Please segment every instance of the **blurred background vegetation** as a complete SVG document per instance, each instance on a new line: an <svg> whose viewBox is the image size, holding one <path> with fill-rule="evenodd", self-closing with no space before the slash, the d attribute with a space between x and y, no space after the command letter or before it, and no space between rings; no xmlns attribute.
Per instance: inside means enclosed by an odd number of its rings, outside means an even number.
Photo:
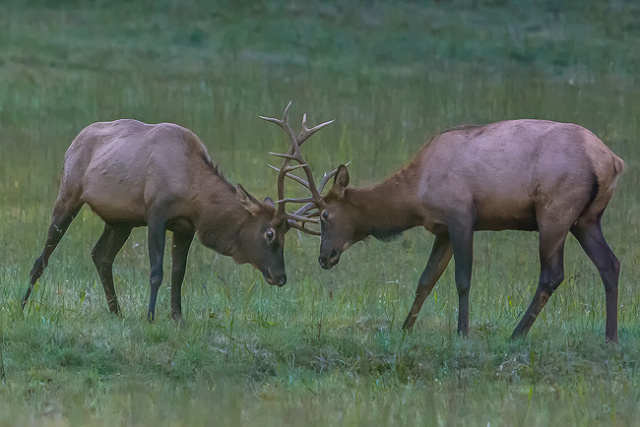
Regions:
<svg viewBox="0 0 640 427"><path fill-rule="evenodd" d="M551 425L633 425L638 419L640 341L638 284L640 227L638 217L640 106L640 3L628 0L466 1L103 1L5 0L0 3L0 365L0 424L188 425L216 420L226 425ZM103 293L89 255L103 224L85 208L53 256L24 316L18 306L33 260L41 251L58 187L64 151L81 129L92 122L127 117L150 122L170 121L196 131L225 175L260 197L275 194L275 178L266 165L268 152L287 147L281 131L256 118L260 115L278 116L292 99L291 121L297 124L305 111L311 124L337 119L304 147L307 159L318 174L348 160L354 185L372 184L402 166L431 135L455 125L528 117L579 123L595 133L626 161L627 168L604 219L604 232L622 263L620 290L620 345L604 346L604 295L599 276L573 238L566 243L565 281L541 315L527 340L513 344L506 341L534 292L538 273L537 242L535 233L476 233L470 339L455 336L457 298L450 267L425 305L413 334L404 337L400 330L433 239L422 230L411 230L392 243L367 242L351 249L334 271L324 272L316 265L317 239L287 235L288 285L281 289L270 288L250 266L238 266L196 244L192 249L183 295L186 326L178 329L168 318L168 282L162 287L156 324L144 321L148 296L148 267L145 229L136 230L115 264L116 287L126 316L121 320L108 316Z"/></svg>

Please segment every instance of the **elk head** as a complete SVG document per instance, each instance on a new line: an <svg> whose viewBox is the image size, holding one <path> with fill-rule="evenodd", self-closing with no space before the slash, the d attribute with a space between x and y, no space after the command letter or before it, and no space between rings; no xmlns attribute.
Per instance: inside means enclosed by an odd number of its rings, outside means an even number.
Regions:
<svg viewBox="0 0 640 427"><path fill-rule="evenodd" d="M239 248L233 255L233 259L239 263L250 263L263 274L266 281L272 285L282 286L286 284L286 278L284 258L284 248L285 234L290 228L288 222L280 217L272 200L268 197L262 202L258 201L239 184L236 187L237 197L245 209L250 214L239 231Z"/></svg>
<svg viewBox="0 0 640 427"><path fill-rule="evenodd" d="M368 234L359 229L357 218L357 209L346 193L349 182L349 175L345 165L340 165L336 170L335 178L331 190L322 199L322 203L319 207L321 223L321 242L318 262L323 269L331 269L339 262L341 254L355 243L365 238Z"/></svg>

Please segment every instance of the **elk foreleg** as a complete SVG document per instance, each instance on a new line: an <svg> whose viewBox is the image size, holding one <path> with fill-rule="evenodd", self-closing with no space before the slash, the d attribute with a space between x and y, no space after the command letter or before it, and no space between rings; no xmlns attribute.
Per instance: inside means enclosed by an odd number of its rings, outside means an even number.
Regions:
<svg viewBox="0 0 640 427"><path fill-rule="evenodd" d="M113 225L105 224L104 230L92 251L92 258L97 270L103 286L110 312L114 314L120 314L120 311L114 286L112 268L115 257L129 237L132 227L128 225Z"/></svg>
<svg viewBox="0 0 640 427"><path fill-rule="evenodd" d="M473 233L472 222L459 222L449 228L449 234L451 242L455 264L455 277L456 287L459 299L458 327L456 332L464 336L468 336L469 330L469 294L471 282L473 255Z"/></svg>
<svg viewBox="0 0 640 427"><path fill-rule="evenodd" d="M553 235L549 235L541 230L540 233L540 255L541 271L538 286L531 303L512 335L512 339L524 337L529 331L537 317L553 293L561 283L564 277L563 260L563 252L566 233L560 233Z"/></svg>
<svg viewBox="0 0 640 427"><path fill-rule="evenodd" d="M148 241L150 265L150 297L148 313L148 320L153 323L155 315L155 308L159 289L163 280L163 259L165 242L166 236L165 221L155 218L151 218L148 224Z"/></svg>
<svg viewBox="0 0 640 427"><path fill-rule="evenodd" d="M608 245L603 236L599 218L596 223L584 224L579 221L571 228L571 232L575 236L590 259L598 270L603 282L605 288L606 306L606 332L605 337L608 342L617 342L617 317L618 295L618 283L620 268L620 263Z"/></svg>
<svg viewBox="0 0 640 427"><path fill-rule="evenodd" d="M58 201L54 209L44 249L40 256L35 261L30 274L30 282L27 290L21 302L23 310L31 293L37 281L41 276L46 266L51 255L59 243L71 223L81 208L82 204L75 204L65 203Z"/></svg>
<svg viewBox="0 0 640 427"><path fill-rule="evenodd" d="M449 263L452 256L452 250L448 234L444 233L436 236L427 264L419 280L415 298L412 306L403 326L403 329L410 331L413 327L423 304Z"/></svg>
<svg viewBox="0 0 640 427"><path fill-rule="evenodd" d="M188 253L194 236L194 232L179 233L174 231L172 239L172 255L171 278L171 310L173 319L178 321L182 318L181 303L181 289L186 269Z"/></svg>

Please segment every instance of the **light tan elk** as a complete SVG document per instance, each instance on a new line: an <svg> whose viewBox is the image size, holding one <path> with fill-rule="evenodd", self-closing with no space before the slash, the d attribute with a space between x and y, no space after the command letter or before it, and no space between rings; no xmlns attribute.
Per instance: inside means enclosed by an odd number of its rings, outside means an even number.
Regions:
<svg viewBox="0 0 640 427"><path fill-rule="evenodd" d="M452 129L436 136L421 149L411 163L382 182L369 188L350 188L347 167L339 166L331 191L324 197L315 199L321 221L321 243L319 261L322 268L329 269L338 264L341 253L369 235L384 241L411 227L422 226L436 235L433 249L418 283L415 300L402 328L409 330L413 327L422 305L453 256L455 260L455 280L459 298L458 332L467 336L469 328L469 292L471 283L473 234L475 230L537 230L539 234L539 253L541 269L537 290L529 307L513 333L512 338L525 336L547 301L563 280L563 249L567 233L572 232L599 272L604 284L606 300L606 341L617 342L617 310L619 262L605 241L601 228L601 218L615 188L618 175L624 170L624 163L591 132L577 125L538 120L511 120L480 126L465 126Z"/></svg>
<svg viewBox="0 0 640 427"><path fill-rule="evenodd" d="M250 263L263 274L269 284L283 286L286 282L283 252L285 234L290 227L305 229L293 219L305 220L285 212L283 203L278 210L268 197L262 203L246 192L240 184L233 186L214 165L204 146L195 134L187 129L171 123L147 124L134 120L93 123L80 132L66 152L61 184L43 252L35 262L30 274L30 284L22 300L23 308L56 247L84 203L106 222L104 230L91 254L104 288L109 309L113 313L120 313L111 271L114 259L128 238L133 227L148 225L148 246L151 270L148 318L153 321L158 291L163 279L163 258L166 230L172 231L171 310L173 319L181 318L181 288L185 272L188 252L195 233L203 244L221 254L229 256L239 264ZM307 139L325 124L310 129L304 128L299 140ZM287 160L280 172L282 179L290 171ZM284 187L279 184L279 197L284 198Z"/></svg>

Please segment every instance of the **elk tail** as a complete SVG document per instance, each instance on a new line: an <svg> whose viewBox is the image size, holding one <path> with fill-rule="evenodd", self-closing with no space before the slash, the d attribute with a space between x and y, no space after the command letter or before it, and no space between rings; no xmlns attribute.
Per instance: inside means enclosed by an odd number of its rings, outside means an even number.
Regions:
<svg viewBox="0 0 640 427"><path fill-rule="evenodd" d="M623 160L617 156L614 155L613 160L614 169L616 174L616 176L623 172L625 169L625 164Z"/></svg>

